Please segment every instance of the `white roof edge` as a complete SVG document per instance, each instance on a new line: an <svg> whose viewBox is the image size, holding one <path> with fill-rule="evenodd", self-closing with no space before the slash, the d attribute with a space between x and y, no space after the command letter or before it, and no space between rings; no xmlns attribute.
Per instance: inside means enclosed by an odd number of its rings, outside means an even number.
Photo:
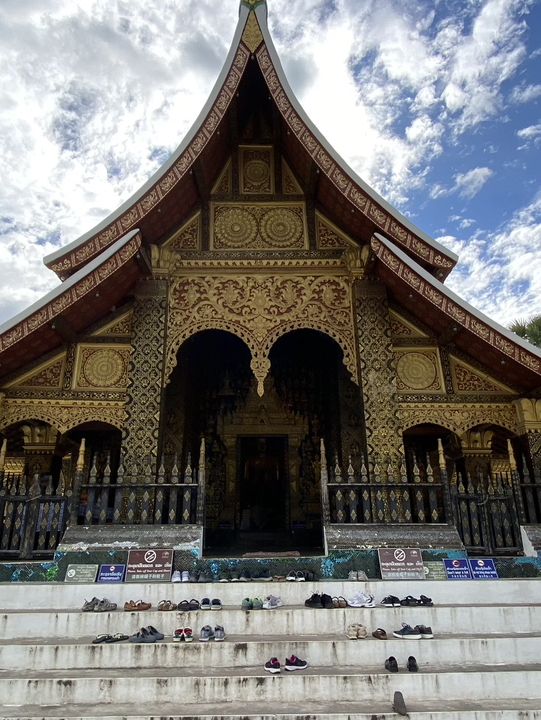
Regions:
<svg viewBox="0 0 541 720"><path fill-rule="evenodd" d="M429 236L410 221L362 180L324 137L310 119L305 112L290 86L273 43L266 21L260 20L260 14L264 12L264 7L260 6L255 11L258 18L266 45L281 83L297 113L302 120L329 154L350 176L363 190L370 197L383 207L413 233L446 257L458 263L459 256Z"/></svg>
<svg viewBox="0 0 541 720"><path fill-rule="evenodd" d="M239 13L239 19L230 49L220 73L203 108L188 131L183 140L167 161L150 177L148 181L120 206L90 230L78 238L43 258L43 262L48 265L65 256L108 226L127 210L140 200L143 195L174 165L193 140L200 129L205 119L215 102L232 65L244 28L249 11L245 6L241 6Z"/></svg>
<svg viewBox="0 0 541 720"><path fill-rule="evenodd" d="M137 227L124 235L81 268L66 280L62 282L33 304L0 326L0 334L4 333L54 300L67 290L74 286L81 280L110 258L120 249L136 235L141 231Z"/></svg>
<svg viewBox="0 0 541 720"><path fill-rule="evenodd" d="M374 236L381 242L402 261L440 292L445 295L451 300L481 321L505 337L512 342L518 345L528 352L541 358L541 349L533 345L514 333L510 330L496 322L464 300L423 268L399 248L389 239L379 233L374 233Z"/></svg>

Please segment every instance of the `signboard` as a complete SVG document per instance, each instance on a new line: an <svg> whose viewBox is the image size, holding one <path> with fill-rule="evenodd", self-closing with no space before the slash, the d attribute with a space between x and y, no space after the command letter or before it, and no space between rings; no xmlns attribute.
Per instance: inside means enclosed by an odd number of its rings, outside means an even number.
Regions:
<svg viewBox="0 0 541 720"><path fill-rule="evenodd" d="M394 580L413 579L420 580L424 579L425 575L421 550L417 549L408 549L399 548L395 549L378 549L381 575L381 579Z"/></svg>
<svg viewBox="0 0 541 720"><path fill-rule="evenodd" d="M500 579L493 559L475 559L469 561L472 577L477 580L494 579Z"/></svg>
<svg viewBox="0 0 541 720"><path fill-rule="evenodd" d="M170 581L171 577L173 558L173 549L149 549L145 550L129 550L125 580L127 582L149 582Z"/></svg>
<svg viewBox="0 0 541 720"><path fill-rule="evenodd" d="M472 579L470 568L467 559L463 558L464 559L445 559L444 562L446 574L449 580L468 580Z"/></svg>
<svg viewBox="0 0 541 720"><path fill-rule="evenodd" d="M94 583L95 581L98 570L98 564L69 564L66 573L64 580L65 582L78 583Z"/></svg>
<svg viewBox="0 0 541 720"><path fill-rule="evenodd" d="M119 565L100 565L97 581L99 583L119 583L123 582L126 566L124 563Z"/></svg>
<svg viewBox="0 0 541 720"><path fill-rule="evenodd" d="M425 578L428 580L448 580L444 565L441 559L435 561L424 561L424 566Z"/></svg>

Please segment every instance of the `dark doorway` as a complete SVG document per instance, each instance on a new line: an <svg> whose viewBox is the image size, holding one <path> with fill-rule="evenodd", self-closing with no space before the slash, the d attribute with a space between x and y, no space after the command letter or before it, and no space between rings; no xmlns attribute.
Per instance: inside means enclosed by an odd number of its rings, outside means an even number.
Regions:
<svg viewBox="0 0 541 720"><path fill-rule="evenodd" d="M288 486L286 474L288 448L286 437L239 437L238 442L238 486L240 490L239 505L239 528L242 533L283 533L288 527L288 500L286 490Z"/></svg>

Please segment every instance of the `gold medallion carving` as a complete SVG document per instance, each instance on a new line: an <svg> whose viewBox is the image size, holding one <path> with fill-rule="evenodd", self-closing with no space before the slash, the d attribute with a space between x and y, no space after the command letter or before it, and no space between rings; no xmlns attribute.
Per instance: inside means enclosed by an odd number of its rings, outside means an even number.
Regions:
<svg viewBox="0 0 541 720"><path fill-rule="evenodd" d="M325 333L335 339L343 351L345 364L355 382L357 378L350 283L347 277L283 276L252 275L248 276L214 276L178 278L170 287L168 342L166 365L166 377L168 377L176 363L177 352L184 340L197 332L208 329L221 329L231 332L245 341L252 354L251 366L258 383L258 392L262 396L265 379L270 368L269 351L279 337L291 331L301 329L314 329Z"/></svg>
<svg viewBox="0 0 541 720"><path fill-rule="evenodd" d="M220 250L259 249L283 250L296 249L304 249L306 245L304 206L300 203L274 204L229 204L214 205L213 220L213 247Z"/></svg>
<svg viewBox="0 0 541 720"><path fill-rule="evenodd" d="M417 352L396 350L397 362L397 388L399 392L423 391L424 392L442 392L444 388L441 374L437 350L426 350L422 352Z"/></svg>
<svg viewBox="0 0 541 720"><path fill-rule="evenodd" d="M245 194L272 194L274 191L274 161L273 148L270 146L241 146L239 149L240 191Z"/></svg>
<svg viewBox="0 0 541 720"><path fill-rule="evenodd" d="M127 385L127 365L131 349L125 347L121 348L108 347L104 348L93 346L78 346L78 370L76 382L76 388L102 389L117 388L124 389Z"/></svg>

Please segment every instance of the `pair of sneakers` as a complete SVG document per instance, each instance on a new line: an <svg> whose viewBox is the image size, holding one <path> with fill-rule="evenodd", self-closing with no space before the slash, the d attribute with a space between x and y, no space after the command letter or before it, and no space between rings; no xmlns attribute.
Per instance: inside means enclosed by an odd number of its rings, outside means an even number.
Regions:
<svg viewBox="0 0 541 720"><path fill-rule="evenodd" d="M367 628L363 625L359 623L354 623L347 626L346 635L349 639L365 639L368 634Z"/></svg>
<svg viewBox="0 0 541 720"><path fill-rule="evenodd" d="M179 628L174 631L173 638L174 642L184 642L188 643L193 641L193 633L192 628L188 627Z"/></svg>
<svg viewBox="0 0 541 720"><path fill-rule="evenodd" d="M393 632L393 636L404 639L431 639L434 637L431 626L417 625L413 627L403 622L401 629Z"/></svg>
<svg viewBox="0 0 541 720"><path fill-rule="evenodd" d="M164 639L164 634L162 633L153 626L149 625L149 626L141 628L138 632L133 635L129 637L129 642L134 643L154 643L157 641Z"/></svg>
<svg viewBox="0 0 541 720"><path fill-rule="evenodd" d="M385 662L385 668L390 672L395 673L399 671L398 663L394 656L390 656ZM415 656L409 656L407 663L407 670L410 672L418 672L418 665Z"/></svg>
<svg viewBox="0 0 541 720"><path fill-rule="evenodd" d="M351 607L362 607L371 608L376 606L374 595L370 594L367 594L363 592L357 592L353 597L348 599L348 605Z"/></svg>
<svg viewBox="0 0 541 720"><path fill-rule="evenodd" d="M284 604L279 596L270 595L266 597L263 603L263 609L275 609L282 606Z"/></svg>
<svg viewBox="0 0 541 720"><path fill-rule="evenodd" d="M308 663L306 660L302 660L293 654L292 656L286 659L283 667L287 671L293 671L306 669L308 667ZM265 663L264 669L272 674L277 674L281 672L281 665L279 661L275 656Z"/></svg>
<svg viewBox="0 0 541 720"><path fill-rule="evenodd" d="M201 629L199 638L200 642L207 642L213 640L216 642L224 641L225 637L225 631L223 627L219 625L215 626L214 631L210 625L204 625Z"/></svg>
<svg viewBox="0 0 541 720"><path fill-rule="evenodd" d="M348 574L348 578L346 578L350 581L368 581L368 577L365 571L361 571L351 570Z"/></svg>
<svg viewBox="0 0 541 720"><path fill-rule="evenodd" d="M208 598L203 598L201 602L200 606L202 610L222 610L222 603L220 599L215 598L211 600Z"/></svg>
<svg viewBox="0 0 541 720"><path fill-rule="evenodd" d="M242 600L241 609L246 610L258 610L263 608L263 600L259 598L246 598Z"/></svg>

